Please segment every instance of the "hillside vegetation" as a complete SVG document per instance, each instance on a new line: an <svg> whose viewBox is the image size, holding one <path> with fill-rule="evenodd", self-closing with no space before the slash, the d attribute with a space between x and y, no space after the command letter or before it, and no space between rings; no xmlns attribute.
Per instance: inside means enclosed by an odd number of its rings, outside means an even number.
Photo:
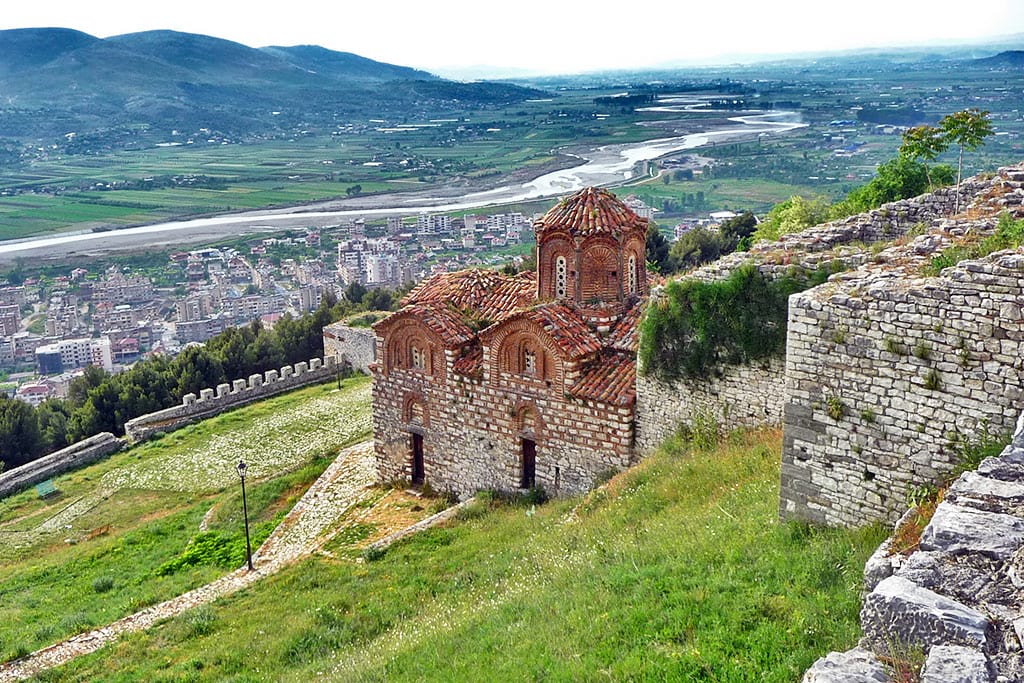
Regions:
<svg viewBox="0 0 1024 683"><path fill-rule="evenodd" d="M125 141L140 136L149 125L166 137L175 129L191 132L198 128L235 136L291 129L295 126L336 123L336 117L371 112L381 117L389 112L449 107L451 101L495 103L521 101L537 91L505 84L455 83L412 68L381 63L357 55L311 46L256 48L214 37L163 30L128 34L102 39L70 29L35 28L0 31L0 86L6 97L0 111L5 120L4 136L17 139L90 133L113 134Z"/></svg>
<svg viewBox="0 0 1024 683"><path fill-rule="evenodd" d="M777 523L779 432L740 433L710 452L695 451L677 439L640 465L587 496L535 505L483 496L448 526L419 534L380 554L367 552L363 563L319 557L307 560L243 592L188 613L46 674L44 680L168 681L345 680L577 680L792 681L823 652L854 644L863 561L884 535L881 530L822 530Z"/></svg>
<svg viewBox="0 0 1024 683"><path fill-rule="evenodd" d="M241 457L249 466L248 504L256 545L265 538L343 446L365 439L370 429L370 390L368 378L347 379L340 391L331 383L304 389L232 411L117 454L104 461L54 479L60 495L42 501L32 489L0 501L0 661L12 659L78 633L102 625L206 583L244 564L245 550L238 479L234 467Z"/></svg>

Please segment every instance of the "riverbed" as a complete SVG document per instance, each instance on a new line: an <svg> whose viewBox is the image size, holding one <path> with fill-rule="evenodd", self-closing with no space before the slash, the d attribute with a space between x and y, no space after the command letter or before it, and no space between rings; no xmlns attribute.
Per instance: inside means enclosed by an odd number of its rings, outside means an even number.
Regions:
<svg viewBox="0 0 1024 683"><path fill-rule="evenodd" d="M74 256L97 255L113 251L163 247L221 239L228 236L277 231L288 228L333 226L346 219L357 218L369 219L392 215L415 215L422 212L442 213L484 208L565 195L587 186L614 186L632 180L638 163L710 144L748 139L761 135L781 134L806 125L793 112L774 112L763 114L728 118L733 125L714 130L627 144L607 145L584 150L576 154L580 161L578 165L547 173L523 183L511 184L480 191L468 191L456 197L426 193L387 193L317 205L229 214L98 232L68 233L42 238L0 242L0 262L21 258L53 260ZM317 206L342 207L321 210Z"/></svg>

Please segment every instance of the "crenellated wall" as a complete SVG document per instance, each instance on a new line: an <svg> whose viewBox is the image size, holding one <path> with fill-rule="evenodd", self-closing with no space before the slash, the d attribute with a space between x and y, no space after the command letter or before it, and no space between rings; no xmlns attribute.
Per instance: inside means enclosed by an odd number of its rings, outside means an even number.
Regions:
<svg viewBox="0 0 1024 683"><path fill-rule="evenodd" d="M337 372L337 361L332 355L323 360L316 358L277 370L270 370L263 374L253 374L247 379L236 379L231 384L225 383L213 388L202 389L198 397L194 394L186 394L180 405L138 417L125 423L126 438L133 443L145 440L157 432L167 432L236 407L307 385L326 381L335 377Z"/></svg>

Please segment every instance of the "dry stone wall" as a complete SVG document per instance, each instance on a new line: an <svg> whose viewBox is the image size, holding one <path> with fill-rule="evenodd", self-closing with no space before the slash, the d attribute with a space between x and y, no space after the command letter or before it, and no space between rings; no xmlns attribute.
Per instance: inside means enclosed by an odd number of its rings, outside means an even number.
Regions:
<svg viewBox="0 0 1024 683"><path fill-rule="evenodd" d="M210 388L202 389L198 397L191 393L184 396L180 405L138 417L125 423L126 436L130 442L134 443L146 440L158 432L168 432L197 421L208 418L230 409L304 386L330 380L337 375L337 362L335 357L329 356L322 360L318 358L258 374L253 374L247 379L239 379Z"/></svg>
<svg viewBox="0 0 1024 683"><path fill-rule="evenodd" d="M927 656L918 680L926 683L1024 681L1024 608L1019 597L1024 586L1024 414L1020 417L1013 442L997 457L984 460L976 472L965 473L952 485L923 532L919 549L908 556L893 553L891 539L884 542L864 567L866 595L861 613L862 638L857 648L846 653L832 653L817 661L805 675L804 683L835 683L853 681L890 681L891 667L879 659L919 649Z"/></svg>
<svg viewBox="0 0 1024 683"><path fill-rule="evenodd" d="M872 265L881 258L869 245L902 239L912 230L924 230L938 225L955 208L956 192L955 188L943 188L934 193L887 204L875 210L785 236L776 242L756 244L749 252L737 252L688 273L685 277L709 281L724 279L742 266L753 265L765 278L772 279L823 269L844 270ZM649 452L681 425L691 425L698 416L711 417L724 426L754 426L782 423L786 393L786 365L782 357L748 365L718 367L709 377L668 383L640 372L637 381L637 448L640 453ZM986 196L1007 179L1005 173L987 178L971 178L962 183L959 203L964 207L978 196ZM651 301L656 301L661 292L654 290ZM834 373L830 370L824 380Z"/></svg>
<svg viewBox="0 0 1024 683"><path fill-rule="evenodd" d="M354 327L340 322L323 327L324 358L335 357L342 365L347 364L351 367L369 375L371 365L376 362L376 335L370 327Z"/></svg>
<svg viewBox="0 0 1024 683"><path fill-rule="evenodd" d="M787 348L783 455L780 510L782 515L832 525L855 526L878 520L893 521L901 512L909 487L934 482L954 468L958 458L956 443L966 434L982 430L1004 435L1012 430L1012 417L1024 402L1021 380L1024 361L1024 250L1000 252L948 268L936 277L921 277L921 268L956 236L993 230L996 218L946 220L936 231L878 255L880 261L832 278L827 284L792 296L790 302Z"/></svg>
<svg viewBox="0 0 1024 683"><path fill-rule="evenodd" d="M97 461L124 447L125 442L107 431L85 439L77 443L16 468L3 472L0 476L0 498L8 496L28 487L64 473Z"/></svg>

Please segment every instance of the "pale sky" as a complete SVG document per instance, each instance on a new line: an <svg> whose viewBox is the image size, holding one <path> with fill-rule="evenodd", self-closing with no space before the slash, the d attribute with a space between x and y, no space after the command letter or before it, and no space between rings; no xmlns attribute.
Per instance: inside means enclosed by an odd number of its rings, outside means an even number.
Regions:
<svg viewBox="0 0 1024 683"><path fill-rule="evenodd" d="M960 0L739 0L649 0L645 2L549 0L515 0L499 3L464 0L353 0L226 3L221 0L176 0L169 2L94 0L26 0L4 3L0 28L58 26L77 29L99 37L153 29L169 29L215 36L254 46L312 44L442 74L477 66L499 67L497 71L564 74L609 69L653 66L674 62L717 64L738 54L773 54L970 41L980 38L1024 33L1024 3L1019 0L987 0L977 4Z"/></svg>

